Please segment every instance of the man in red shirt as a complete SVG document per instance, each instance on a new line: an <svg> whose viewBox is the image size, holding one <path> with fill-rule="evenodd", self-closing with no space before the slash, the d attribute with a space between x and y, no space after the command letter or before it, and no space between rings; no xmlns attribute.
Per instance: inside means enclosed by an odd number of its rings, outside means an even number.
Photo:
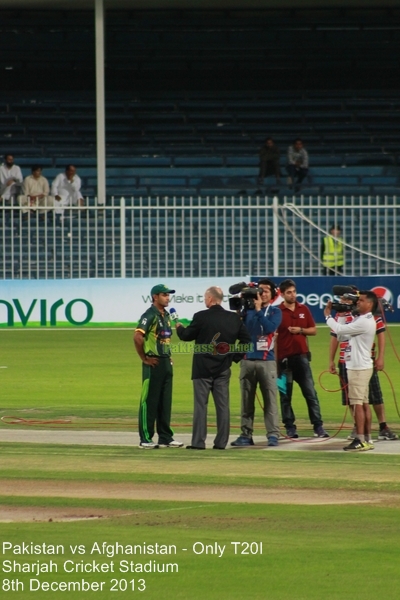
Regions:
<svg viewBox="0 0 400 600"><path fill-rule="evenodd" d="M295 422L295 416L291 403L293 387L293 381L297 382L306 401L310 420L314 430L314 436L324 438L329 437L328 433L324 430L321 415L319 402L315 388L309 361L309 351L306 336L316 336L316 326L309 309L304 305L296 301L296 286L293 280L287 279L280 284L280 289L283 299L280 308L282 312L282 321L278 329L277 347L278 367L279 373L286 372L286 390L280 392L282 420L286 428L287 436L293 438L298 438Z"/></svg>

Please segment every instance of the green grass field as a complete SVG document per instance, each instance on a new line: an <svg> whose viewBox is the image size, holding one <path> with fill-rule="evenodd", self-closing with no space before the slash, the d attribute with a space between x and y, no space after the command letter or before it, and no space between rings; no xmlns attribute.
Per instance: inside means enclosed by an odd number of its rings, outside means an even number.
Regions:
<svg viewBox="0 0 400 600"><path fill-rule="evenodd" d="M1 331L1 359L0 370L2 393L2 416L6 413L33 418L74 417L74 427L84 426L84 422L95 422L97 427L109 427L114 419L113 427L132 428L136 422L141 381L141 364L133 348L132 332L127 330L95 331L79 329L75 330L35 330ZM328 328L320 326L318 335L310 340L312 353L312 368L326 427L338 428L344 415L339 392L331 393L324 391L318 383L320 373L327 368L329 336ZM173 420L177 432L190 430L192 410L192 390L190 378L191 354L174 355L174 387ZM233 432L239 427L240 401L238 378L239 366L234 364L232 368L231 389L232 424ZM383 373L380 381L384 392L388 422L395 423L398 419L397 410L390 384ZM390 377L395 390L400 388L400 375L399 364L388 342L385 369ZM310 426L306 417L306 405L296 385L293 403L300 428ZM325 373L320 381L325 388L333 390L339 387L339 378ZM391 327L390 332L396 348L400 348L400 327ZM256 415L256 426L264 433L260 409ZM210 423L213 423L213 407L210 403Z"/></svg>
<svg viewBox="0 0 400 600"><path fill-rule="evenodd" d="M0 443L0 589L13 598L126 598L135 594L151 600L167 597L185 600L238 600L247 595L254 599L344 600L354 595L397 600L400 577L396 557L400 547L398 528L400 513L400 455L331 453L314 448L312 452L273 450L192 453L169 449L146 453L134 447L72 446L49 444L4 443ZM51 331L0 331L2 339L1 377L2 399L0 415L43 421L70 419L70 424L37 424L33 428L135 430L141 374L139 361L133 350L132 332L71 330ZM175 355L173 419L176 434L190 431L192 400L189 355ZM333 432L339 428L344 415L339 393L324 392L316 382L326 426ZM322 328L312 343L314 379L327 367L328 331ZM19 545L23 543L63 545L64 555L11 554L8 544ZM58 570L52 573L7 572L6 559L27 565L25 569L34 569L35 563L47 563L52 559ZM177 548L169 555L130 555L125 552L128 546L157 544ZM123 572L122 560L136 564L178 565L178 572ZM234 366L231 383L233 434L239 427L238 366ZM382 375L388 421L398 430L399 418L389 383ZM59 582L83 582L104 584L101 591L61 591ZM386 369L395 389L399 389L400 375L398 364L388 343ZM92 565L94 560L109 569L112 561L114 572L64 572L64 565ZM305 403L296 389L294 404L301 430L309 432ZM124 547L124 553L113 557L91 551L96 542L100 548L104 541L109 548L118 543ZM55 583L56 591L29 590L29 579ZM327 388L338 388L338 379L326 373L322 382ZM390 329L397 349L400 345L400 329ZM257 411L257 430L263 435L261 410ZM209 420L211 433L215 415L211 403ZM82 554L73 554L70 547L81 545ZM9 430L22 426L2 423L1 427Z"/></svg>

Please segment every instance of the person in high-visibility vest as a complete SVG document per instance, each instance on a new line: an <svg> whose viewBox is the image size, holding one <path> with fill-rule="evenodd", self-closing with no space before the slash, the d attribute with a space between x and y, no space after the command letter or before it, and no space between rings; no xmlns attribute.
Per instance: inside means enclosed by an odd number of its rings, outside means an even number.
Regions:
<svg viewBox="0 0 400 600"><path fill-rule="evenodd" d="M339 275L343 272L344 260L344 251L343 242L340 237L341 231L340 225L333 224L329 231L330 235L323 238L321 246L321 260L324 268L322 273L325 275Z"/></svg>

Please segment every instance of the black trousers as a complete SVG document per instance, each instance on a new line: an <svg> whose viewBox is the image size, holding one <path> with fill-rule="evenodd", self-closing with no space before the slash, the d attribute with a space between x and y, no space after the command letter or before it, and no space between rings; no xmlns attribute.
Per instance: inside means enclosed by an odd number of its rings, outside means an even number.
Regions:
<svg viewBox="0 0 400 600"><path fill-rule="evenodd" d="M157 427L158 439L158 443L163 444L167 444L171 442L173 438L173 432L170 426L172 399L172 392L173 372L170 358L159 358L158 366L152 367L143 363L142 366L142 387L139 411L139 434L141 442L151 442L155 431L155 422Z"/></svg>

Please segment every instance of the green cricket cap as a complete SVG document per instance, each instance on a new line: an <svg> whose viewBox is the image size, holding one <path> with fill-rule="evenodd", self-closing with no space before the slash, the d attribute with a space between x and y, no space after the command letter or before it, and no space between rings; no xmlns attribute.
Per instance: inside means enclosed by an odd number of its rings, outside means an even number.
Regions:
<svg viewBox="0 0 400 600"><path fill-rule="evenodd" d="M151 296L156 295L162 293L175 293L175 290L171 290L169 287L164 284L156 284L151 290Z"/></svg>

